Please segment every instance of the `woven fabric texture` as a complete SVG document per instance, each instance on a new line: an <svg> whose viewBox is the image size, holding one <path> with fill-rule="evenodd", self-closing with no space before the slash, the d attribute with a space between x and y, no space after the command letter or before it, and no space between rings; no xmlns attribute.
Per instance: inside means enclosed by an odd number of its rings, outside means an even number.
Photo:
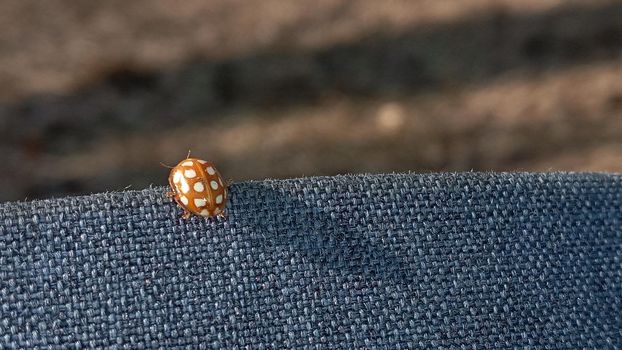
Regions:
<svg viewBox="0 0 622 350"><path fill-rule="evenodd" d="M181 210L166 196L163 188L0 205L0 348L224 348L228 349L337 348L374 348L397 349L424 348L523 348L614 349L622 347L622 176L599 174L517 174L469 173L459 174L348 176L243 183L232 185L227 219L181 218Z"/></svg>

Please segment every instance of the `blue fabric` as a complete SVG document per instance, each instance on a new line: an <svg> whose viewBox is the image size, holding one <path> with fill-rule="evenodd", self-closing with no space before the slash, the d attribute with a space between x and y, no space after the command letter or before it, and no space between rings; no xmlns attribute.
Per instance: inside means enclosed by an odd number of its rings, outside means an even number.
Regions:
<svg viewBox="0 0 622 350"><path fill-rule="evenodd" d="M136 348L175 347L245 349L300 348L438 348L580 348L613 349L622 347L622 176L601 174L462 174L347 176L233 184L227 219L180 218L182 211L166 196L163 188L0 205L0 348Z"/></svg>

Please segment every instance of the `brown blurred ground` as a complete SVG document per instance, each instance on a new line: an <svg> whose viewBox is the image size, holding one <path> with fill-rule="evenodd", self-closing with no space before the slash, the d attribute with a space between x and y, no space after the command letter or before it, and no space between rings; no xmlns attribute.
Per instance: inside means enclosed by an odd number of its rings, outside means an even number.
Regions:
<svg viewBox="0 0 622 350"><path fill-rule="evenodd" d="M46 197L166 184L167 171L158 162L175 163L191 149L196 156L214 160L224 175L236 180L362 172L504 170L557 170L622 171L622 1L497 1L477 0L443 1L224 1L32 1L0 2L0 117L0 200Z"/></svg>

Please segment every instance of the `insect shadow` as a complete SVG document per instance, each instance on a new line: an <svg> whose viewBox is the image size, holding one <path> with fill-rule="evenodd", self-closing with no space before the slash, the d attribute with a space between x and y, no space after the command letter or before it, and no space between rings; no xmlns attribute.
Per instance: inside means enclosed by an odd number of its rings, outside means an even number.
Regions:
<svg viewBox="0 0 622 350"><path fill-rule="evenodd" d="M363 205L359 205L360 199L345 204L345 198L338 199L345 192L337 188L341 184L333 184L333 188L322 187L322 182L315 188L302 187L295 181L252 182L233 187L231 198L235 198L229 219L233 225L245 225L245 230L252 236L252 244L261 251L280 256L287 256L302 259L302 264L309 266L316 273L326 276L336 275L347 279L364 280L382 280L394 283L407 283L415 278L407 265L406 251L401 250L399 245L388 242L387 231L392 229L378 213Z"/></svg>

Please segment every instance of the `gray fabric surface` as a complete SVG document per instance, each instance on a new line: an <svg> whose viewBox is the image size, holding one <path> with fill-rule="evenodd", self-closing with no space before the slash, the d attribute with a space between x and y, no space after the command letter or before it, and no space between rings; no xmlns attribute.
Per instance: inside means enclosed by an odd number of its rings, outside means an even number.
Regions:
<svg viewBox="0 0 622 350"><path fill-rule="evenodd" d="M233 184L227 219L180 218L181 210L164 196L165 188L20 203L7 203L0 206L0 348L88 348L92 347L133 348L171 347L240 349L303 348L491 348L620 348L622 341L622 175L585 174L464 174L349 176Z"/></svg>

